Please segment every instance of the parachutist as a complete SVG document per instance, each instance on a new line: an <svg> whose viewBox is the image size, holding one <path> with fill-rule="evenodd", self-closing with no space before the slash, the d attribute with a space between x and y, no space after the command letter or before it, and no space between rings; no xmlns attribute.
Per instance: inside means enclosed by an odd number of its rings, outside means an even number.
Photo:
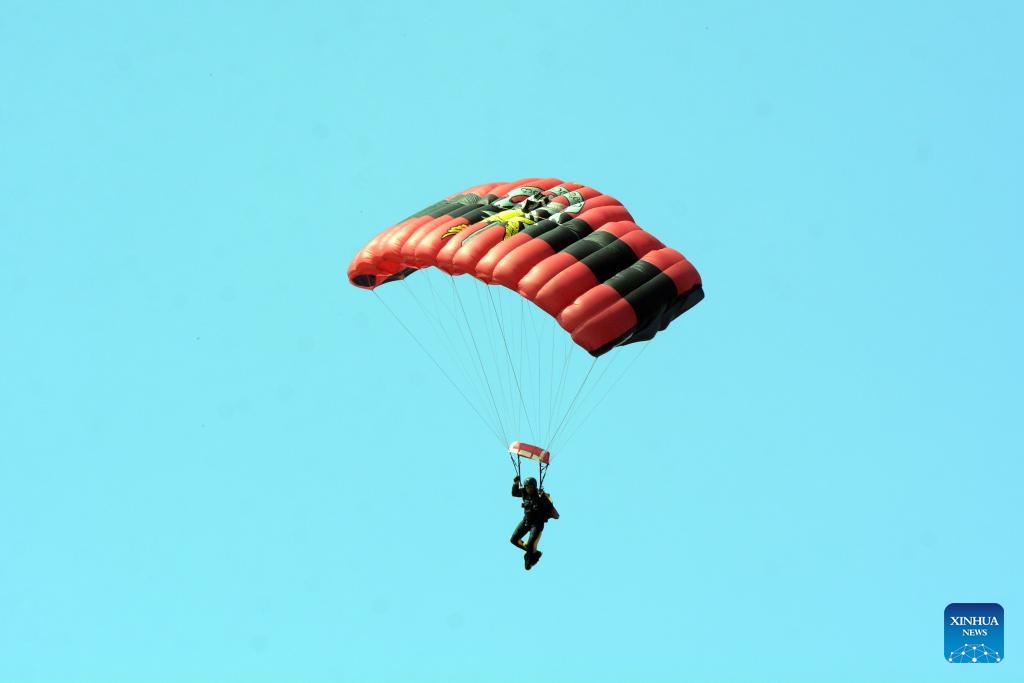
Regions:
<svg viewBox="0 0 1024 683"><path fill-rule="evenodd" d="M566 443L573 435L562 427L579 428L580 398L598 358L618 348L651 340L705 297L700 273L686 257L637 224L623 203L593 187L546 177L531 177L509 182L488 182L445 197L377 234L354 255L346 272L351 285L371 292L424 270L405 290L442 335L432 344L421 341L410 313L379 300L497 438L508 436L510 427L526 426L534 436L545 426L553 428L546 442ZM560 517L543 489L551 452L540 446L514 440L507 451L518 476L522 459L536 461L539 481L514 481L512 495L523 499L524 516L510 540L522 552L528 570L542 557L537 547L546 521ZM477 386L478 369L491 405L473 399L434 357L449 352L455 368L465 372L465 384ZM489 299L492 319L481 300L479 316L470 316L459 290ZM575 358L584 361L577 348L593 357L589 371L567 374ZM399 395L399 386L368 384L367 395ZM555 348L564 343L565 359L559 381L554 370ZM521 409L495 399L503 393L517 392ZM559 399L573 393L571 375L583 377L566 409ZM551 334L535 329L533 313L550 325ZM433 304L419 300L418 285L432 294ZM550 378L544 380L544 361L551 347ZM435 289L428 273L435 273L446 283ZM502 344L480 343L494 334ZM603 365L594 382L600 382L609 366ZM536 401L526 400L537 388ZM450 334L449 320L459 334Z"/></svg>
<svg viewBox="0 0 1024 683"><path fill-rule="evenodd" d="M514 531L510 540L512 544L524 551L524 565L526 570L530 570L539 560L542 554L537 548L544 526L549 519L558 519L559 515L552 502L549 494L538 488L536 479L532 477L527 478L525 485L520 486L520 476L514 477L511 495L522 498L523 518ZM524 543L523 539L529 532L529 539Z"/></svg>

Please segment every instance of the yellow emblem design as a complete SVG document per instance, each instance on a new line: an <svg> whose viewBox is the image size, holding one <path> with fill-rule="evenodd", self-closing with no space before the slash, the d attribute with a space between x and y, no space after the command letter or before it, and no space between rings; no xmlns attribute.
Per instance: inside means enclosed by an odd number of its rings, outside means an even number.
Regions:
<svg viewBox="0 0 1024 683"><path fill-rule="evenodd" d="M460 232L465 229L469 225L464 223L464 224L454 226L448 229L441 237L442 240L446 239Z"/></svg>
<svg viewBox="0 0 1024 683"><path fill-rule="evenodd" d="M485 219L485 224L476 230L462 242L467 242L485 229L499 225L504 227L505 234L503 239L507 239L518 233L523 227L535 224L535 219L526 214L522 209L508 209L495 214ZM466 229L469 224L460 224L447 229L441 237L442 241Z"/></svg>
<svg viewBox="0 0 1024 683"><path fill-rule="evenodd" d="M516 234L525 226L532 225L535 221L520 209L508 209L488 218L488 223L483 227L489 227L496 224L502 224L505 229L505 240Z"/></svg>

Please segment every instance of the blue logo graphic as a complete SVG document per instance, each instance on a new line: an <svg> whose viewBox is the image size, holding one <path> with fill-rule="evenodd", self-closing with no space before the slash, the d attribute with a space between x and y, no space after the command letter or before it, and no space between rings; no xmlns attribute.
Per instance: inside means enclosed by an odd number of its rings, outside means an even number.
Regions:
<svg viewBox="0 0 1024 683"><path fill-rule="evenodd" d="M944 633L945 651L944 656L950 663L999 663L1004 657L1004 610L998 603L952 603L947 606L944 614L945 622Z"/></svg>

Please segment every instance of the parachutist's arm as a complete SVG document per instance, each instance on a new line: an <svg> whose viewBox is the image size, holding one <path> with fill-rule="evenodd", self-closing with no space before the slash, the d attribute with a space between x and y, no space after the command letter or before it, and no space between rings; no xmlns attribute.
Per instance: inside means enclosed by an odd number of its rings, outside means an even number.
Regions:
<svg viewBox="0 0 1024 683"><path fill-rule="evenodd" d="M520 487L518 477L513 482L511 493L512 496L517 497L522 497L522 488Z"/></svg>

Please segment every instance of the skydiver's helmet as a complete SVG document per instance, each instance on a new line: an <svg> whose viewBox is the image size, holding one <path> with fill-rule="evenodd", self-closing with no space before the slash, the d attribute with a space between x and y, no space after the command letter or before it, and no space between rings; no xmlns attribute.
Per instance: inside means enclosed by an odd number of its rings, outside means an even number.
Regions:
<svg viewBox="0 0 1024 683"><path fill-rule="evenodd" d="M537 488L537 480L533 477L528 477L524 483L524 488L528 488L532 487L535 491Z"/></svg>

